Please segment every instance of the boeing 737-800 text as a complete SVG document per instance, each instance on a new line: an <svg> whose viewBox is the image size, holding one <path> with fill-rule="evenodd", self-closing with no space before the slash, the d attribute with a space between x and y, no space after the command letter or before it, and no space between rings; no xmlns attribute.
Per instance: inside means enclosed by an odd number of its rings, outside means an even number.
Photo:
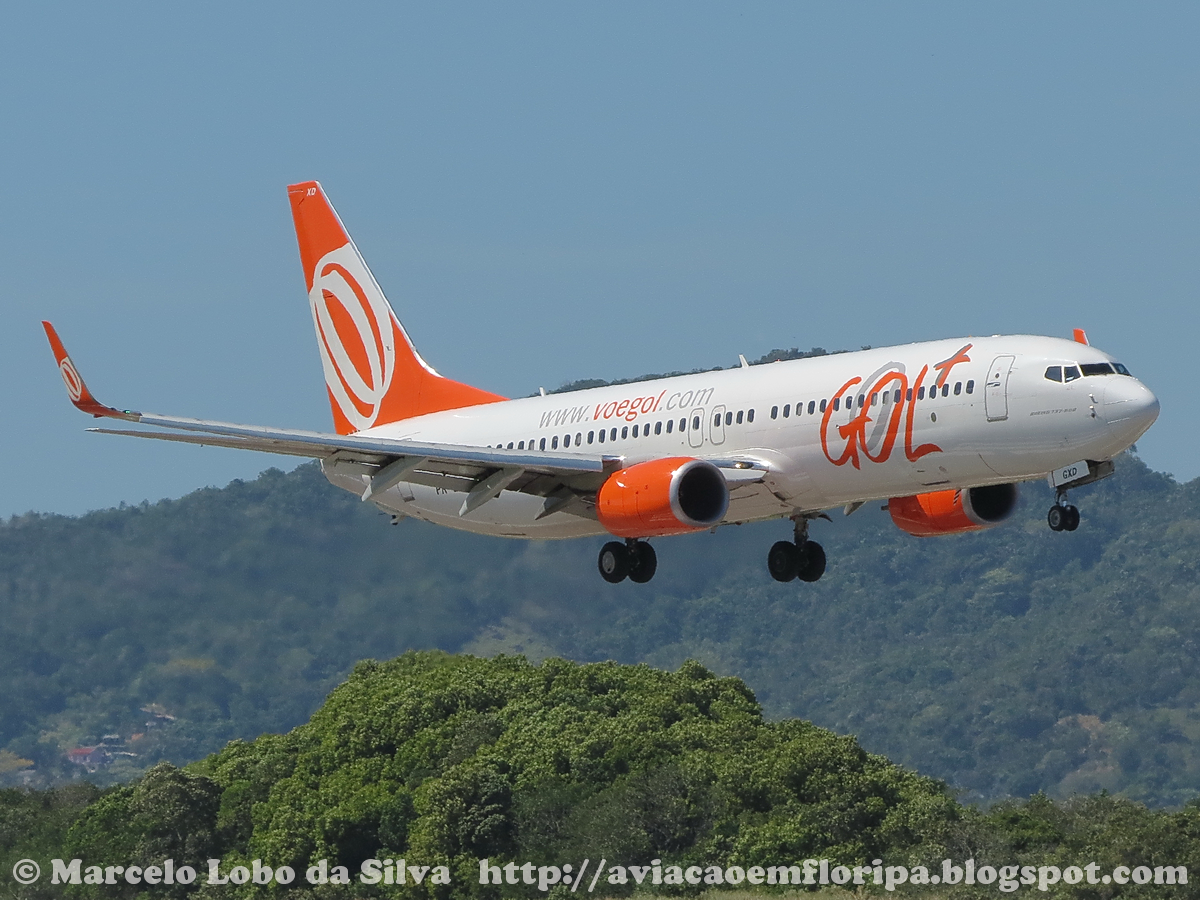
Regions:
<svg viewBox="0 0 1200 900"><path fill-rule="evenodd" d="M1120 362L1088 344L1082 330L1072 340L1023 335L943 340L752 366L656 380L513 400L445 378L423 361L317 182L307 182L288 189L335 429L333 433L275 429L136 412L101 405L90 393L50 323L44 324L70 398L84 413L139 424L142 428L96 428L100 432L317 458L328 480L393 514L490 535L537 539L609 535L597 562L605 580L647 582L657 569L649 539L758 520L783 519L794 523L792 537L769 548L768 570L779 581L819 579L826 554L808 535L810 521L837 507L852 512L868 501L885 500L895 525L918 537L992 528L1013 514L1019 482L1047 478L1058 494L1047 520L1055 532L1078 527L1079 511L1066 502L1066 491L1110 475L1114 456L1129 447L1158 417L1159 401Z"/></svg>

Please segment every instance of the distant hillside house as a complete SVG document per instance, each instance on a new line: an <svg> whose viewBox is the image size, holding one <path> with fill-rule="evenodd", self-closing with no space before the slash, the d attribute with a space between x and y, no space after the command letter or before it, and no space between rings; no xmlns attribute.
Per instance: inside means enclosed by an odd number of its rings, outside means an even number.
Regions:
<svg viewBox="0 0 1200 900"><path fill-rule="evenodd" d="M90 772L108 764L110 757L106 750L102 747L80 747L67 752L67 757L70 762L84 767Z"/></svg>
<svg viewBox="0 0 1200 900"><path fill-rule="evenodd" d="M171 714L158 704L151 704L141 707L142 711L149 714L153 717L145 723L147 728L155 728L175 721L175 716Z"/></svg>

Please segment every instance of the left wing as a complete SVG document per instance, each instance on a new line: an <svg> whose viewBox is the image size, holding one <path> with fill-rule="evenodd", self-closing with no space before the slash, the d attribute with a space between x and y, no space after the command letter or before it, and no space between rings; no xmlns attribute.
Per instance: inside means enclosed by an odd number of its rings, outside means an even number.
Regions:
<svg viewBox="0 0 1200 900"><path fill-rule="evenodd" d="M169 441L252 450L358 464L375 473L364 484L363 500L368 500L403 480L463 492L467 495L459 515L465 515L506 489L546 497L549 511L576 511L580 500L586 508L607 476L622 467L621 457L582 454L530 452L495 448L409 441L362 434L338 434L243 425L122 410L99 403L87 387L51 323L43 323L71 401L80 410L98 418L111 418L163 430L96 428L89 431Z"/></svg>

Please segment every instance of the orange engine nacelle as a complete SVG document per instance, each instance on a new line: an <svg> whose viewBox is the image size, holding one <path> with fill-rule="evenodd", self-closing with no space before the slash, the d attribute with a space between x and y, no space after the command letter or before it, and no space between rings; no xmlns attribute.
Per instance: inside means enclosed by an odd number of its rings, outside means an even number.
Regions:
<svg viewBox="0 0 1200 900"><path fill-rule="evenodd" d="M968 532L993 527L1010 517L1017 505L1017 488L1012 483L959 490L946 490L890 499L887 507L895 525L907 533L917 536L930 536Z"/></svg>
<svg viewBox="0 0 1200 900"><path fill-rule="evenodd" d="M725 479L717 467L705 461L680 457L639 463L616 472L607 479L598 492L596 508L599 521L609 532L618 537L639 538L688 533L712 527L722 520L728 508L729 492Z"/></svg>

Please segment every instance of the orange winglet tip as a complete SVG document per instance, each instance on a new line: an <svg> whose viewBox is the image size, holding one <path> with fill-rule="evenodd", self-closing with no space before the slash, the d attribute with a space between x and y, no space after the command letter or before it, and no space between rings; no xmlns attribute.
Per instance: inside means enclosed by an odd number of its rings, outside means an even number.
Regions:
<svg viewBox="0 0 1200 900"><path fill-rule="evenodd" d="M1085 345L1089 345L1089 342L1085 330L1081 328L1075 328L1073 331L1073 337L1074 341Z"/></svg>
<svg viewBox="0 0 1200 900"><path fill-rule="evenodd" d="M57 365L70 399L74 406L84 412L97 417L113 417L136 421L140 416L136 413L118 410L99 403L93 396L67 353L62 341L54 327L49 321L42 320L42 324L54 354Z"/></svg>

